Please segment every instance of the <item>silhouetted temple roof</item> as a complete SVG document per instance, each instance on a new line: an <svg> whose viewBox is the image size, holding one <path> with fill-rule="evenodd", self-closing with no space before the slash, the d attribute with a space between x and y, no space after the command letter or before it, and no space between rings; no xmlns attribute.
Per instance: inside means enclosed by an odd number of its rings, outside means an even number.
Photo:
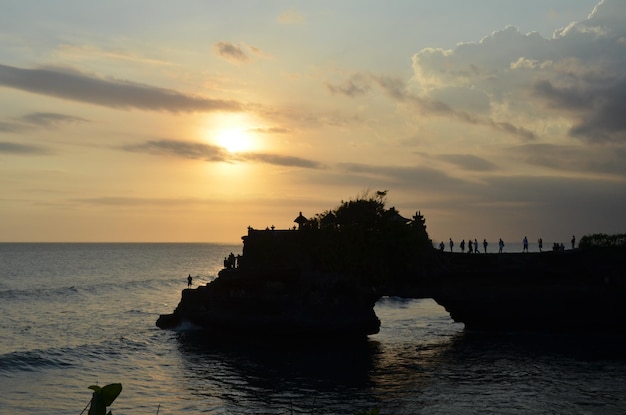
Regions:
<svg viewBox="0 0 626 415"><path fill-rule="evenodd" d="M297 224L301 225L305 223L308 222L308 219L302 215L302 212L300 212L298 217L295 220L294 218L294 222L299 223Z"/></svg>
<svg viewBox="0 0 626 415"><path fill-rule="evenodd" d="M396 207L391 207L388 212L389 216L391 220L406 223L410 222L411 220L404 217L400 215L398 211L394 208Z"/></svg>

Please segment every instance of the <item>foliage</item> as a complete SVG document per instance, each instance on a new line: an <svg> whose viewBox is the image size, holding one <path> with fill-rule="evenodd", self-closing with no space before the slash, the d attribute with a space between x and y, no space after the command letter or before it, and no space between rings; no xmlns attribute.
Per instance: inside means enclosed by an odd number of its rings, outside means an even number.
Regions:
<svg viewBox="0 0 626 415"><path fill-rule="evenodd" d="M626 247L626 234L616 234L610 235L599 233L598 234L586 235L582 237L579 243L579 248L598 248L621 247Z"/></svg>
<svg viewBox="0 0 626 415"><path fill-rule="evenodd" d="M372 194L368 191L352 200L344 201L335 209L317 215L309 221L305 230L306 247L312 263L324 271L346 272L362 276L374 281L388 280L392 276L402 274L415 258L417 253L432 248L432 243L426 231L425 220L419 212L411 219L403 218L394 207L385 208L387 191L378 191Z"/></svg>
<svg viewBox="0 0 626 415"><path fill-rule="evenodd" d="M94 385L89 386L89 389L93 390L92 398L90 402L90 407L87 415L111 415L111 411L106 412L106 408L112 404L114 400L118 397L122 390L122 386L121 383L114 383L101 387Z"/></svg>
<svg viewBox="0 0 626 415"><path fill-rule="evenodd" d="M414 274L424 256L433 250L432 243L427 234L424 218L419 211L411 218L402 217L395 207L386 208L387 191L367 192L354 199L343 201L334 209L325 211L305 220L296 230L273 231L275 230L257 231L250 229L244 240L243 260L238 264L244 268L249 267L259 269L296 268L313 270L328 274L334 273L353 276L365 280L372 286L384 285Z"/></svg>

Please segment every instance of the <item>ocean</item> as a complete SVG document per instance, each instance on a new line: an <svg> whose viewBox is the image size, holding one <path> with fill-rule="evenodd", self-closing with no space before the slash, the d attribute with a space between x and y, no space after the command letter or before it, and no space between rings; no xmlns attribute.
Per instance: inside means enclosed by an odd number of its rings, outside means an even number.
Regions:
<svg viewBox="0 0 626 415"><path fill-rule="evenodd" d="M78 244L1 243L0 254L0 415L81 414L92 396L88 386L121 382L124 390L110 408L114 415L227 414L351 414L378 408L381 414L626 414L626 339L617 336L466 332L462 324L453 322L443 308L430 299L381 298L374 309L382 322L381 333L353 343L340 343L321 338L310 344L270 341L226 341L196 332L160 330L154 325L158 315L173 312L191 273L194 286L206 284L216 277L226 255L241 252L241 245L195 244Z"/></svg>

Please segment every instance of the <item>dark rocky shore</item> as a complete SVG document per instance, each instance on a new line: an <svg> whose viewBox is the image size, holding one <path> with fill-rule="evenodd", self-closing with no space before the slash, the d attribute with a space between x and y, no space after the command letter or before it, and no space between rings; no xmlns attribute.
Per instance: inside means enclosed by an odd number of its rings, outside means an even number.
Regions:
<svg viewBox="0 0 626 415"><path fill-rule="evenodd" d="M181 301L173 314L160 316L156 325L162 328L175 328L187 323L212 333L232 335L282 337L287 336L307 337L311 336L358 337L379 332L380 322L373 309L379 297L370 287L363 286L356 279L338 275L316 273L298 268L269 270L227 269L221 271L217 279L205 286L183 290Z"/></svg>
<svg viewBox="0 0 626 415"><path fill-rule="evenodd" d="M513 330L553 332L590 332L597 331L626 333L626 248L598 248L526 254L448 255L442 273L429 281L429 295L445 308L454 320L465 324L466 329L507 331Z"/></svg>
<svg viewBox="0 0 626 415"><path fill-rule="evenodd" d="M298 230L249 230L243 241L243 254L235 263L229 262L213 282L195 289L183 290L182 299L172 314L160 315L156 325L167 330L191 324L212 334L301 338L327 336L356 338L378 333L381 324L374 311L375 302L383 296L410 298L432 298L446 309L455 321L464 323L466 328L478 330L581 331L626 332L626 248L619 246L539 253L497 254L456 254L436 251L427 236L425 222L419 212L411 219L402 218L394 208L385 209L380 197L347 202L336 210L309 220L299 215Z"/></svg>
<svg viewBox="0 0 626 415"><path fill-rule="evenodd" d="M364 336L377 333L381 324L374 312L374 303L384 295L406 298L432 298L446 309L455 321L464 323L467 329L508 331L513 330L560 332L593 331L626 333L626 252L622 249L579 250L525 254L486 254L476 255L440 253L433 249L428 273L421 273L413 278L402 278L391 284L375 287L354 278L337 274L323 274L295 268L259 271L242 269L224 269L213 283L193 289L184 289L181 301L173 314L160 316L157 325L162 328L175 328L186 322L208 331L235 335L300 336Z"/></svg>

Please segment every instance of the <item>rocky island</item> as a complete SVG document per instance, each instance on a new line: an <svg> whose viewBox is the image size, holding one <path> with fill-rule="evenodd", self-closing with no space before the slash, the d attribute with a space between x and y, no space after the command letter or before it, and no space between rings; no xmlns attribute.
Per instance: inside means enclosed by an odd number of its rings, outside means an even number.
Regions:
<svg viewBox="0 0 626 415"><path fill-rule="evenodd" d="M385 191L341 203L337 208L307 219L300 213L293 229L283 230L272 229L260 230L250 228L243 238L243 255L227 262L214 281L198 288L183 290L182 299L172 314L161 315L156 323L159 328L174 328L189 324L217 335L289 337L363 337L377 333L381 323L374 311L375 302L383 296L410 298L432 298L445 308L454 320L465 324L466 329L489 330L533 330L567 331L594 330L626 332L626 238L622 235L611 237L599 235L582 238L579 250L523 254L489 254L473 255L443 252L434 249L426 231L425 218L418 212L410 219L401 216L395 208L385 208Z"/></svg>

